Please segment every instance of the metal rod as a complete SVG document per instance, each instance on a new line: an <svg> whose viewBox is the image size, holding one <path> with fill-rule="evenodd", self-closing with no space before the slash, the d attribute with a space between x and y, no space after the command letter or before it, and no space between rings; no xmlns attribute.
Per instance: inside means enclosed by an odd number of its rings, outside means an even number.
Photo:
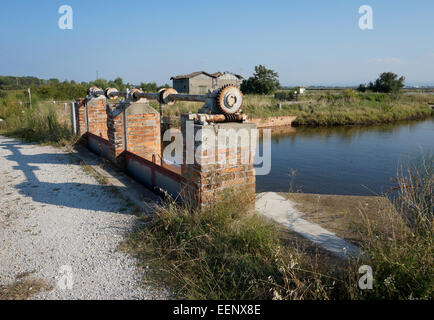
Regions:
<svg viewBox="0 0 434 320"><path fill-rule="evenodd" d="M141 98L145 98L155 100L159 100L160 94L158 93L149 93L141 92L138 92L134 93L134 98L138 99Z"/></svg>
<svg viewBox="0 0 434 320"><path fill-rule="evenodd" d="M173 101L188 101L201 102L205 102L208 98L208 96L204 95L200 95L184 94L178 93L176 94L171 94L168 96L168 100Z"/></svg>
<svg viewBox="0 0 434 320"><path fill-rule="evenodd" d="M168 95L168 100L173 101L187 101L204 102L209 98L205 95L180 94L178 93L176 94L172 94ZM137 93L134 93L134 98L138 99L139 98L145 98L153 100L159 100L160 98L160 93L135 92Z"/></svg>
<svg viewBox="0 0 434 320"><path fill-rule="evenodd" d="M108 93L108 97L115 97L122 96L126 96L126 92L123 92L116 91Z"/></svg>
<svg viewBox="0 0 434 320"><path fill-rule="evenodd" d="M102 91L94 91L93 90L92 95L96 97L103 95L104 95L104 91L100 90Z"/></svg>

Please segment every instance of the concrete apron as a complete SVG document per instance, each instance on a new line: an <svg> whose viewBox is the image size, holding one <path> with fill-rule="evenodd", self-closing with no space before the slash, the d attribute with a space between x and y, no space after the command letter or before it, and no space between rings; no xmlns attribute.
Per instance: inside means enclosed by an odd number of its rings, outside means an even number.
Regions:
<svg viewBox="0 0 434 320"><path fill-rule="evenodd" d="M361 254L360 249L356 246L335 235L335 234L323 228L317 224L308 221L301 218L303 214L296 209L294 203L280 195L274 192L265 192L257 195L255 207L256 211L264 216L269 218L293 231L335 255L341 258L347 258L351 256L357 256Z"/></svg>

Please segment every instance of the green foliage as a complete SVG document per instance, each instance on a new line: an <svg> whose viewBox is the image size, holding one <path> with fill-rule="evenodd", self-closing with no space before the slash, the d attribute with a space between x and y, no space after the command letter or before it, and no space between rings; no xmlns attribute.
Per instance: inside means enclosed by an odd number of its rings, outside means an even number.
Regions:
<svg viewBox="0 0 434 320"><path fill-rule="evenodd" d="M260 66L255 66L255 72L253 76L242 82L241 87L241 91L244 93L264 94L268 94L272 93L277 90L280 86L278 79L278 73L273 70L269 69L262 65L258 65Z"/></svg>
<svg viewBox="0 0 434 320"><path fill-rule="evenodd" d="M60 83L55 83L48 85L43 85L38 87L32 88L32 95L35 95L45 100L51 99L60 100L74 100L80 97L85 97L88 87L88 85L79 84L66 82L58 82Z"/></svg>
<svg viewBox="0 0 434 320"><path fill-rule="evenodd" d="M145 92L156 92L160 89L159 88L155 82L146 83L142 82L140 85L140 88Z"/></svg>
<svg viewBox="0 0 434 320"><path fill-rule="evenodd" d="M0 76L0 90L18 90L36 86L42 84L42 80L35 77L22 77L4 76Z"/></svg>
<svg viewBox="0 0 434 320"><path fill-rule="evenodd" d="M390 72L385 72L380 74L379 78L374 82L370 82L367 87L363 84L359 85L358 90L360 92L364 92L368 89L374 92L378 92L396 94L400 93L400 92L404 86L405 77L401 76L399 78L397 74Z"/></svg>
<svg viewBox="0 0 434 320"><path fill-rule="evenodd" d="M277 92L274 94L274 98L283 101L290 101L294 99L295 97L294 91L292 90L288 90L290 91L283 91Z"/></svg>
<svg viewBox="0 0 434 320"><path fill-rule="evenodd" d="M53 79L45 80L32 77L0 77L0 99L5 99L7 90L27 90L27 88L31 88L32 95L36 96L44 100L53 99L58 101L61 100L74 100L79 97L84 98L89 87L96 86L104 89L108 87L113 87L121 91L135 86L129 83L124 83L122 78L118 77L113 80L98 79L94 81L77 83L74 81L66 81L61 82L57 79ZM152 92L156 92L161 88L166 88L170 87L167 83L163 86L159 86L154 82L149 83L141 83L140 85L145 91Z"/></svg>
<svg viewBox="0 0 434 320"><path fill-rule="evenodd" d="M366 92L367 88L366 89L366 85L362 84L360 84L357 89L357 91L362 92Z"/></svg>

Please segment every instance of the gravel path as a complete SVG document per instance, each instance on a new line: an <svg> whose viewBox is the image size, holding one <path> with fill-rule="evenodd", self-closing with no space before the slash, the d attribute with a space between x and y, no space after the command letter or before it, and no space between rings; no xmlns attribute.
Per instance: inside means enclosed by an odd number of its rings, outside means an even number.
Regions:
<svg viewBox="0 0 434 320"><path fill-rule="evenodd" d="M95 178L85 172L72 156L58 148L22 143L16 140L0 136L0 285L11 285L18 275L25 272L33 272L30 277L44 280L52 286L52 290L38 293L31 298L38 299L163 299L168 297L166 291L148 287L139 287L138 283L143 273L136 268L134 259L117 250L125 232L131 229L136 218L123 200L116 196L109 186L100 185Z"/></svg>

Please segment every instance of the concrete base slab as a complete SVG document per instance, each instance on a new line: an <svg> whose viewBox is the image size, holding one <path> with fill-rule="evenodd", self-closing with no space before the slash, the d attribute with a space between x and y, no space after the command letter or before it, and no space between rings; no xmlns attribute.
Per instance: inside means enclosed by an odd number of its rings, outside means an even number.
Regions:
<svg viewBox="0 0 434 320"><path fill-rule="evenodd" d="M319 246L339 257L345 258L351 256L360 254L360 249L356 246L335 235L335 234L323 228L317 224L308 221L302 218L303 214L297 210L294 203L280 195L274 192L265 192L257 195L255 207L257 212L271 219L313 242Z"/></svg>

